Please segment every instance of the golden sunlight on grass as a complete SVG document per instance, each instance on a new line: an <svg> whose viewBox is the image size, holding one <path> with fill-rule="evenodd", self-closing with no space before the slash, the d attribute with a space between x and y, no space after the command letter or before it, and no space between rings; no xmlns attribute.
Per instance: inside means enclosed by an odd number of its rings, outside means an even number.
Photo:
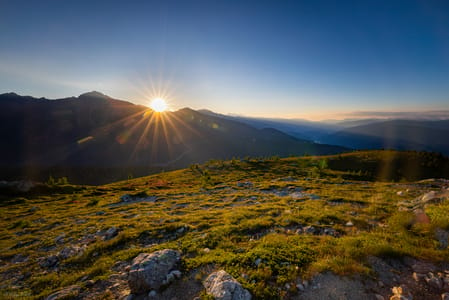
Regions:
<svg viewBox="0 0 449 300"><path fill-rule="evenodd" d="M152 100L150 105L151 109L152 109L157 112L163 112L167 110L168 108L168 106L165 100L161 98L156 98Z"/></svg>

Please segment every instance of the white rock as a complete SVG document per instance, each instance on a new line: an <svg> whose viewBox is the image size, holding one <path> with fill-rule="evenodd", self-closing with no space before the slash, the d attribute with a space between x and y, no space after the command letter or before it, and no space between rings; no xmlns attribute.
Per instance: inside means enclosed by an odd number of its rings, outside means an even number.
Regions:
<svg viewBox="0 0 449 300"><path fill-rule="evenodd" d="M240 283L236 281L233 277L223 270L220 270L209 275L203 283L206 289L207 293L214 297L215 300L251 300L251 294L247 290L242 287Z"/></svg>

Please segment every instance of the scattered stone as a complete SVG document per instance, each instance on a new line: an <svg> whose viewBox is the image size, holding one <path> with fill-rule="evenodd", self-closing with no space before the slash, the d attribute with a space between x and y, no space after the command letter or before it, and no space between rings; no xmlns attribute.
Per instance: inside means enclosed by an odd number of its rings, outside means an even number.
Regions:
<svg viewBox="0 0 449 300"><path fill-rule="evenodd" d="M113 238L118 235L119 230L114 226L110 228L104 233L103 239L105 240L109 240Z"/></svg>
<svg viewBox="0 0 449 300"><path fill-rule="evenodd" d="M12 259L11 262L14 263L20 263L28 261L28 257L23 255L19 253L20 254L15 255Z"/></svg>
<svg viewBox="0 0 449 300"><path fill-rule="evenodd" d="M289 181L295 181L296 179L290 176L288 177L286 177L278 179L280 181L288 182Z"/></svg>
<svg viewBox="0 0 449 300"><path fill-rule="evenodd" d="M76 285L72 285L65 288L52 294L45 299L47 300L70 299L75 297L78 296L79 293L81 289L80 287Z"/></svg>
<svg viewBox="0 0 449 300"><path fill-rule="evenodd" d="M447 249L449 245L449 232L440 228L437 228L435 231L435 238L438 240L439 244L439 249Z"/></svg>
<svg viewBox="0 0 449 300"><path fill-rule="evenodd" d="M325 236L326 235L336 237L338 234L336 230L332 228L328 227L329 228L325 228L323 232Z"/></svg>
<svg viewBox="0 0 449 300"><path fill-rule="evenodd" d="M27 211L31 213L35 212L40 209L39 207L35 206L32 207Z"/></svg>
<svg viewBox="0 0 449 300"><path fill-rule="evenodd" d="M182 272L178 270L174 270L170 272L172 273L170 274L173 274L176 279L180 279L182 275Z"/></svg>
<svg viewBox="0 0 449 300"><path fill-rule="evenodd" d="M73 256L82 254L84 252L85 248L86 247L75 246L77 245L74 245L66 247L59 252L57 256L58 256L59 259L63 260Z"/></svg>
<svg viewBox="0 0 449 300"><path fill-rule="evenodd" d="M307 226L303 228L303 232L307 234L314 234L316 231L315 227L311 226Z"/></svg>
<svg viewBox="0 0 449 300"><path fill-rule="evenodd" d="M249 181L245 181L247 182L239 182L237 183L237 187L250 188L254 187L253 186L253 183Z"/></svg>
<svg viewBox="0 0 449 300"><path fill-rule="evenodd" d="M43 259L39 262L39 265L44 268L52 268L57 266L59 262L59 258L55 255L51 255Z"/></svg>
<svg viewBox="0 0 449 300"><path fill-rule="evenodd" d="M84 283L85 287L89 288L94 286L95 285L95 281L91 280L88 280Z"/></svg>
<svg viewBox="0 0 449 300"><path fill-rule="evenodd" d="M125 194L121 196L120 199L121 202L129 202L133 201L133 199L129 194Z"/></svg>
<svg viewBox="0 0 449 300"><path fill-rule="evenodd" d="M78 242L83 245L87 245L96 241L97 239L96 235L92 234L89 234L79 239Z"/></svg>
<svg viewBox="0 0 449 300"><path fill-rule="evenodd" d="M254 263L257 267L261 264L262 260L261 258L257 258Z"/></svg>
<svg viewBox="0 0 449 300"><path fill-rule="evenodd" d="M209 248L205 248L204 247L203 252L208 253L211 251Z"/></svg>
<svg viewBox="0 0 449 300"><path fill-rule="evenodd" d="M148 297L153 298L157 296L157 292L154 290L153 290L148 293Z"/></svg>
<svg viewBox="0 0 449 300"><path fill-rule="evenodd" d="M128 283L132 294L138 294L147 292L151 290L159 290L162 286L167 284L167 275L180 263L180 253L177 251L169 249L164 249L150 254L146 253L141 253L133 260L131 268L129 272Z"/></svg>
<svg viewBox="0 0 449 300"><path fill-rule="evenodd" d="M250 293L242 287L240 283L236 281L233 277L223 270L220 270L209 275L203 283L206 289L206 292L211 295L217 300L249 300L252 298Z"/></svg>
<svg viewBox="0 0 449 300"><path fill-rule="evenodd" d="M308 197L312 200L319 200L320 198L320 196L313 194L307 194Z"/></svg>
<svg viewBox="0 0 449 300"><path fill-rule="evenodd" d="M304 291L305 289L304 285L300 283L298 283L297 282L296 287L299 291Z"/></svg>
<svg viewBox="0 0 449 300"><path fill-rule="evenodd" d="M55 242L56 244L60 244L64 243L64 238L67 236L65 235L67 234L63 233L61 234L55 238Z"/></svg>
<svg viewBox="0 0 449 300"><path fill-rule="evenodd" d="M425 278L425 280L429 286L430 286L437 289L442 289L443 287L443 282L440 278L435 276L434 273L430 272L429 272Z"/></svg>
<svg viewBox="0 0 449 300"><path fill-rule="evenodd" d="M103 215L106 213L103 211L99 211L95 213L96 215L101 216L99 215Z"/></svg>
<svg viewBox="0 0 449 300"><path fill-rule="evenodd" d="M350 227L354 226L353 222L349 221L345 224L345 226Z"/></svg>
<svg viewBox="0 0 449 300"><path fill-rule="evenodd" d="M405 195L404 191L398 191L397 194L399 196L404 196Z"/></svg>

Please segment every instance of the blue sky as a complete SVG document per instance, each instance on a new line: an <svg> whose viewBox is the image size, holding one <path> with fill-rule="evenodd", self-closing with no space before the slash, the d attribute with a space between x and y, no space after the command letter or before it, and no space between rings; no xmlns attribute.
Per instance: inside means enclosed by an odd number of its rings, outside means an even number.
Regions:
<svg viewBox="0 0 449 300"><path fill-rule="evenodd" d="M449 1L379 1L111 1L46 1L0 0L0 92L13 92L41 97L55 98L78 95L86 91L97 90L111 96L141 104L148 104L152 97L165 96L173 110L183 107L206 108L219 112L255 116L277 117L326 118L353 111L412 111L449 109Z"/></svg>

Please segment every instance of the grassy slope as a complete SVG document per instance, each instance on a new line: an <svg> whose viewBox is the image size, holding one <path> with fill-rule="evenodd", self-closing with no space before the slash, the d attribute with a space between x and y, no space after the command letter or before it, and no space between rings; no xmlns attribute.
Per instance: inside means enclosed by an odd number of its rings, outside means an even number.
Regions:
<svg viewBox="0 0 449 300"><path fill-rule="evenodd" d="M448 202L429 207L431 224L418 227L411 226L412 213L398 211L397 203L405 198L396 194L400 190L409 189L406 198L412 199L431 189L428 184L361 181L356 179L366 179L366 172L338 171L327 168L322 159L314 157L297 158L238 161L213 161L201 166L95 187L87 187L58 193L11 198L0 206L0 271L2 275L20 273L26 276L20 280L8 279L0 285L3 295L24 284L20 289L25 295L44 296L61 287L77 283L86 275L91 279L105 278L112 273L111 268L117 261L130 260L141 252L150 252L165 248L179 249L184 253L183 268L185 272L205 266L215 265L228 271L257 297L264 298L283 297L294 290L287 291L284 287L286 283L293 283L298 276L307 276L328 269L340 274L362 273L371 274L366 262L367 256L411 256L433 260L449 260L449 252L437 248L432 229L437 226L449 229ZM58 273L46 271L38 265L37 259L55 253L80 238L112 226L120 228L120 235L108 241L97 240L81 255L64 260ZM299 224L319 228L334 228L341 236L297 235L295 231ZM122 194L143 193L159 197L156 202L141 202L115 205ZM319 200L276 195L273 191L282 191L289 187L302 187L304 193L320 196ZM381 151L346 154L350 159L383 155ZM28 257L27 261L15 264L9 262L17 253ZM55 244L55 237L66 233L65 244ZM331 167L333 160L340 160L341 156L326 157ZM237 183L249 181L254 185L248 188ZM349 220L356 226L345 226ZM256 259L261 259L261 263L256 267Z"/></svg>

